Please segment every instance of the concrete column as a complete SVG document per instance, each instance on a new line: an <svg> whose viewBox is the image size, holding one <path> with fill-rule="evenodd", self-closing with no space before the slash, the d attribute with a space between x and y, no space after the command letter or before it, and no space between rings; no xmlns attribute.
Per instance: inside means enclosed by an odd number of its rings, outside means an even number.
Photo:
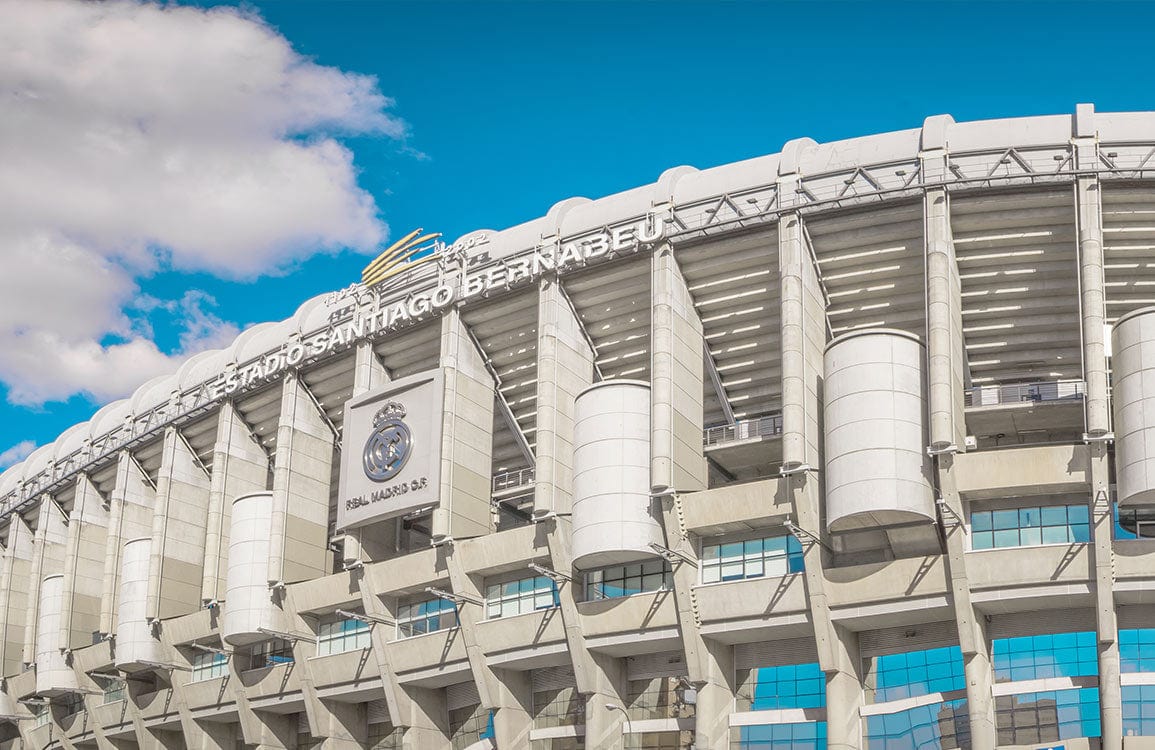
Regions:
<svg viewBox="0 0 1155 750"><path fill-rule="evenodd" d="M353 396L357 396L388 384L391 379L388 372L375 352L371 341L363 341L357 344L355 354L355 362Z"/></svg>
<svg viewBox="0 0 1155 750"><path fill-rule="evenodd" d="M947 551L945 561L950 581L954 612L965 669L969 719L973 750L995 750L997 739L992 692L994 680L988 640L982 622L972 604L966 562L966 535L963 521L965 512L957 487L954 472L954 453L949 452L936 456L936 460L941 500L950 511L940 512Z"/></svg>
<svg viewBox="0 0 1155 750"><path fill-rule="evenodd" d="M832 750L858 750L864 746L860 709L864 703L864 696L861 684L861 660L859 655L857 634L846 630L840 626L831 626L834 637L832 641L833 661L829 665L822 665L826 676L827 706L827 749Z"/></svg>
<svg viewBox="0 0 1155 750"><path fill-rule="evenodd" d="M153 505L155 500L155 489L136 461L128 451L122 451L118 457L117 476L110 502L110 517L103 576L101 621L100 632L107 634L114 632L116 625L118 593L122 549L125 542L151 533Z"/></svg>
<svg viewBox="0 0 1155 750"><path fill-rule="evenodd" d="M101 607L100 599L101 579L107 543L109 513L103 498L85 473L77 476L64 559L65 563L63 599L64 603L61 615L61 643L70 650L92 644L92 632L99 630Z"/></svg>
<svg viewBox="0 0 1155 750"><path fill-rule="evenodd" d="M692 588L698 581L698 566L677 560L673 565L674 593L680 631L689 678L699 691L696 707L695 747L701 750L726 750L729 746L729 717L734 705L734 676L733 651L731 646L702 638L700 627L700 620ZM694 560L696 547L681 522L680 499L677 495L662 497L662 519L666 534L666 547Z"/></svg>
<svg viewBox="0 0 1155 750"><path fill-rule="evenodd" d="M1103 750L1122 750L1121 672L1114 593L1113 527L1114 519L1109 496L1109 456L1105 440L1089 443L1091 491L1091 511L1093 524L1093 549L1098 650L1099 681L1102 739Z"/></svg>
<svg viewBox="0 0 1155 750"><path fill-rule="evenodd" d="M708 473L702 442L704 415L703 331L702 325L671 247L667 244L659 248L652 257L651 366L651 480L654 489L674 488L683 492L706 489Z"/></svg>
<svg viewBox="0 0 1155 750"><path fill-rule="evenodd" d="M964 409L964 370L966 366L961 313L961 287L950 224L948 193L944 189L931 189L924 195L924 216L926 239L927 313L927 340L930 443L933 450L942 451L963 446L966 432Z"/></svg>
<svg viewBox="0 0 1155 750"><path fill-rule="evenodd" d="M197 462L188 445L174 426L165 429L153 518L149 573L149 587L146 613L150 619L161 620L193 612L198 610L204 575L203 567L210 488L210 478Z"/></svg>
<svg viewBox="0 0 1155 750"><path fill-rule="evenodd" d="M536 457L534 515L540 517L554 513L567 514L572 510L573 442L575 399L580 390L593 382L594 354L582 332L582 325L565 297L557 278L544 278L539 283L537 358L536 429Z"/></svg>
<svg viewBox="0 0 1155 750"><path fill-rule="evenodd" d="M328 529L330 482L334 449L334 435L307 392L298 372L290 372L283 380L273 477L272 547L268 567L268 581L273 585L321 577L329 572Z"/></svg>
<svg viewBox="0 0 1155 750"><path fill-rule="evenodd" d="M392 625L376 624L371 627L372 654L377 661L392 726L405 728L402 741L404 750L423 750L447 747L449 743L448 715L444 691L402 685L397 678L392 659L393 649L405 647L403 642L392 643L396 633ZM375 592L388 590L388 584L381 579L377 566L367 565L360 569L359 590L364 611L367 615L391 621L392 616L380 597Z"/></svg>
<svg viewBox="0 0 1155 750"><path fill-rule="evenodd" d="M0 666L3 676L15 675L21 671L26 611L31 601L29 594L33 553L33 533L29 526L19 514L14 514L9 522L9 532L7 542L3 550L3 559L0 571Z"/></svg>
<svg viewBox="0 0 1155 750"><path fill-rule="evenodd" d="M553 516L541 522L545 527L551 567L556 571L573 576L573 580L559 586L559 606L574 674L577 692L584 697L586 714L585 748L622 749L622 732L624 718L621 712L607 709L606 704L613 704L624 708L624 698L627 693L624 660L590 651L586 645L577 604L582 599L582 583L580 575L573 567L572 544L572 523L568 517Z"/></svg>
<svg viewBox="0 0 1155 750"><path fill-rule="evenodd" d="M385 559L396 552L397 527L402 521L397 518L389 518L345 531L346 541L342 550L342 560L345 565L361 562ZM390 375L380 358L374 351L372 341L364 341L357 344L355 355L354 383L351 396L355 397L384 386L391 381Z"/></svg>
<svg viewBox="0 0 1155 750"><path fill-rule="evenodd" d="M25 663L34 663L35 659L39 612L40 590L43 579L48 576L62 573L64 568L64 555L67 536L66 520L61 510L49 495L43 495L40 499L37 528L34 538L32 569L24 634L25 635L24 658Z"/></svg>
<svg viewBox="0 0 1155 750"><path fill-rule="evenodd" d="M201 597L203 604L224 599L227 573L227 555L232 501L238 496L267 489L270 469L268 454L257 442L237 411L232 401L222 403L218 416L217 431L209 487Z"/></svg>
<svg viewBox="0 0 1155 750"><path fill-rule="evenodd" d="M1079 237L1079 268L1084 378L1086 382L1085 408L1087 434L1093 437L1101 437L1111 431L1104 327L1106 318L1104 284L1104 268L1101 187L1098 176L1090 171L1099 169L1098 139L1094 123L1094 108L1092 104L1079 104L1074 119L1074 142L1076 165L1080 172L1076 179L1076 203Z"/></svg>
<svg viewBox="0 0 1155 750"><path fill-rule="evenodd" d="M483 535L491 531L492 430L494 411L494 384L482 357L469 335L459 309L453 308L442 317L440 362L444 372L445 387L442 441L440 506L433 513L433 540L458 539Z"/></svg>

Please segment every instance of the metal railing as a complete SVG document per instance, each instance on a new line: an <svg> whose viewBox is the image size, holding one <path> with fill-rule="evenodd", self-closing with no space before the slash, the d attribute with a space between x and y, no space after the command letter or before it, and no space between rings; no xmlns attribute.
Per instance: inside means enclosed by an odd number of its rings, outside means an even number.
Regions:
<svg viewBox="0 0 1155 750"><path fill-rule="evenodd" d="M709 447L725 443L743 440L781 435L783 431L783 423L781 414L774 414L757 418L737 421L734 425L725 425L708 428L704 430L704 447Z"/></svg>
<svg viewBox="0 0 1155 750"><path fill-rule="evenodd" d="M529 486L533 484L535 480L535 471L532 467L506 472L494 475L492 479L492 492L496 493L508 490Z"/></svg>
<svg viewBox="0 0 1155 750"><path fill-rule="evenodd" d="M1018 404L1034 402L1046 402L1076 400L1081 400L1085 393L1085 382L1080 381L1057 381L1002 385L979 386L968 389L964 396L964 404L967 408Z"/></svg>

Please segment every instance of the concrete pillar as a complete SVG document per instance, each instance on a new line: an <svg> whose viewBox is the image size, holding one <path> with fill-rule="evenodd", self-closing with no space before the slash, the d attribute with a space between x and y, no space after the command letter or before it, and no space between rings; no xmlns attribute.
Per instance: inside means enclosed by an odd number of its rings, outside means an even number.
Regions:
<svg viewBox="0 0 1155 750"><path fill-rule="evenodd" d="M442 439L440 506L433 513L433 540L458 539L483 535L491 531L492 432L494 409L494 383L485 366L483 357L471 339L458 309L453 308L442 317L440 362L444 373L445 388Z"/></svg>
<svg viewBox="0 0 1155 750"><path fill-rule="evenodd" d="M162 451L162 462L158 474L156 498L153 519L149 572L149 589L146 612L150 619L161 620L193 612L198 610L204 575L203 565L206 536L205 525L209 509L210 480L176 427L170 426L165 430Z"/></svg>
<svg viewBox="0 0 1155 750"><path fill-rule="evenodd" d="M1090 171L1099 168L1098 140L1094 122L1094 108L1092 104L1079 104L1074 119L1074 143L1076 166L1080 172L1076 179L1076 203L1079 238L1079 270L1084 376L1086 383L1085 407L1087 434L1097 438L1106 435L1111 431L1105 344L1105 319L1104 268L1101 187L1098 176Z"/></svg>
<svg viewBox="0 0 1155 750"><path fill-rule="evenodd" d="M1122 750L1121 672L1114 593L1113 527L1114 518L1109 495L1109 456L1105 440L1089 443L1091 491L1091 511L1093 530L1094 585L1095 589L1102 742L1103 750Z"/></svg>
<svg viewBox="0 0 1155 750"><path fill-rule="evenodd" d="M949 510L940 513L946 545L945 563L950 581L954 611L960 646L964 661L972 750L995 750L997 739L992 692L994 680L988 640L982 622L972 603L966 564L967 541L963 521L965 513L954 475L954 453L948 452L936 456L936 463L941 500Z"/></svg>
<svg viewBox="0 0 1155 750"><path fill-rule="evenodd" d="M652 255L651 368L651 483L656 490L672 488L682 491L706 489L708 473L702 442L704 416L703 329L691 296L669 245L663 245Z"/></svg>
<svg viewBox="0 0 1155 750"><path fill-rule="evenodd" d="M539 281L537 357L536 430L536 457L534 515L540 517L555 513L568 514L572 507L574 409L577 394L593 381L594 354L582 332L582 326L556 278L548 277Z"/></svg>
<svg viewBox="0 0 1155 750"><path fill-rule="evenodd" d="M218 414L217 431L209 487L201 597L203 604L224 599L227 573L227 555L232 501L241 495L267 490L270 468L268 455L256 440L231 401L225 401Z"/></svg>
<svg viewBox="0 0 1155 750"><path fill-rule="evenodd" d="M101 609L100 595L108 532L109 514L103 498L86 474L81 473L77 476L65 554L63 605L61 616L61 643L70 650L92 644L92 633L99 630Z"/></svg>
<svg viewBox="0 0 1155 750"><path fill-rule="evenodd" d="M373 343L369 341L363 341L356 344L353 396L357 396L388 384L391 379L387 370L373 349Z"/></svg>
<svg viewBox="0 0 1155 750"><path fill-rule="evenodd" d="M155 488L136 461L127 450L119 453L116 479L110 502L110 518L103 575L101 620L100 631L107 634L115 632L122 547L126 541L151 534L153 506L155 499Z"/></svg>
<svg viewBox="0 0 1155 750"><path fill-rule="evenodd" d="M927 342L930 444L934 452L963 447L966 433L964 409L964 369L966 365L961 312L961 284L955 255L950 223L948 193L943 189L931 189L924 195L924 214L926 237L927 313Z"/></svg>
<svg viewBox="0 0 1155 750"><path fill-rule="evenodd" d="M846 630L840 626L832 626L834 637L832 641L833 661L828 665L822 665L826 675L827 749L832 750L860 750L864 745L860 710L865 701L861 683L861 660L859 655L857 634Z"/></svg>
<svg viewBox="0 0 1155 750"><path fill-rule="evenodd" d="M344 564L385 559L397 552L397 527L402 521L397 518L389 518L345 531L346 541L342 550L342 560ZM380 358L375 352L371 341L364 341L357 344L355 355L354 384L351 396L356 397L386 385L391 381L390 375Z"/></svg>
<svg viewBox="0 0 1155 750"><path fill-rule="evenodd" d="M26 611L31 601L29 597L33 551L33 533L29 526L19 514L14 514L9 522L9 532L7 542L3 550L2 568L0 568L0 666L3 676L15 675L21 671Z"/></svg>
<svg viewBox="0 0 1155 750"><path fill-rule="evenodd" d="M328 527L330 484L335 439L332 430L307 392L298 372L290 372L282 380L282 397L273 475L272 548L268 564L268 582L273 585L321 577L329 573Z"/></svg>
<svg viewBox="0 0 1155 750"><path fill-rule="evenodd" d="M64 568L64 556L67 533L66 520L61 510L48 494L40 497L37 526L34 541L30 587L25 627L24 663L35 663L37 633L39 617L40 590L44 577L62 573Z"/></svg>

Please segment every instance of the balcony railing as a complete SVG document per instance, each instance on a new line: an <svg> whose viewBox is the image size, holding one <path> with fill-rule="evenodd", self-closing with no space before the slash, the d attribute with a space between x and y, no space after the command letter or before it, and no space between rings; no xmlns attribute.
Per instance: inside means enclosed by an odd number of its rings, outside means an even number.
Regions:
<svg viewBox="0 0 1155 750"><path fill-rule="evenodd" d="M774 414L747 420L740 420L732 425L725 425L708 428L704 431L704 446L709 447L736 441L781 435L783 431L782 415Z"/></svg>
<svg viewBox="0 0 1155 750"><path fill-rule="evenodd" d="M492 479L492 492L495 494L501 492L533 485L535 478L535 472L533 468L525 468L523 469L506 472L494 475Z"/></svg>
<svg viewBox="0 0 1155 750"><path fill-rule="evenodd" d="M1034 402L1047 402L1073 400L1081 400L1085 392L1085 383L1081 381L1052 381L1035 383L981 386L970 388L965 393L964 402L966 407L982 407L1019 404Z"/></svg>

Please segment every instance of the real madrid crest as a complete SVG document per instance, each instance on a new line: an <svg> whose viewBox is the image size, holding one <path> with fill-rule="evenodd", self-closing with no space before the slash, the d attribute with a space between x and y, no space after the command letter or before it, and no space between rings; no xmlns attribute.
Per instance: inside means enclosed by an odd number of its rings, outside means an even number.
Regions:
<svg viewBox="0 0 1155 750"><path fill-rule="evenodd" d="M363 453L363 465L366 476L373 481L382 482L393 478L401 471L408 459L413 446L413 441L410 429L403 420L406 414L405 408L399 402L389 401L375 415L373 421L374 428L365 445Z"/></svg>

